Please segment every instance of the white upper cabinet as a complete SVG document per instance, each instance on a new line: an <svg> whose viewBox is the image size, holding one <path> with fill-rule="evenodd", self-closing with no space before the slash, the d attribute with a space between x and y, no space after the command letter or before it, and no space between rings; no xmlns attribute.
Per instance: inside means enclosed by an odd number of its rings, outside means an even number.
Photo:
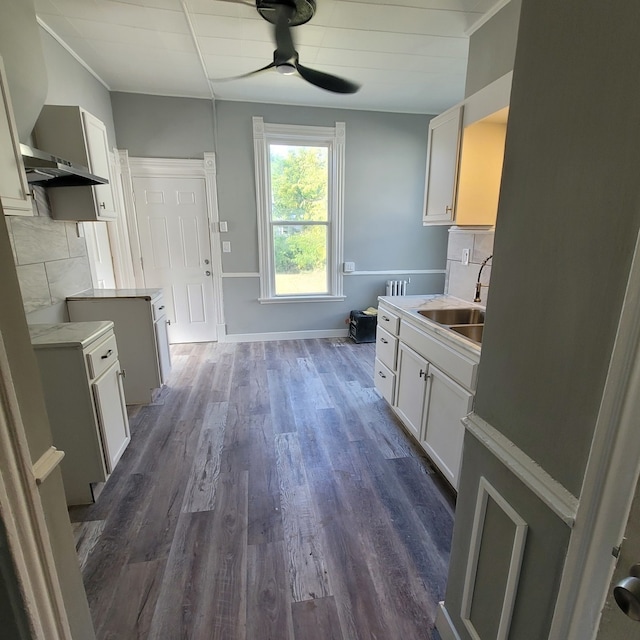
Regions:
<svg viewBox="0 0 640 640"><path fill-rule="evenodd" d="M455 224L459 226L493 226L496 221L505 145L508 109L510 98L512 71L467 98L463 102L431 120L429 130L423 224Z"/></svg>
<svg viewBox="0 0 640 640"><path fill-rule="evenodd" d="M57 219L90 221L114 219L116 217L115 202L112 189L107 135L105 125L99 119L80 107L73 106L44 105L34 131L37 146L42 150L88 168L91 173L109 180L109 184L91 186L57 187L49 188L48 193L53 217Z"/></svg>
<svg viewBox="0 0 640 640"><path fill-rule="evenodd" d="M432 119L429 124L426 177L425 184L425 201L423 217L423 224L453 224L455 212L455 200L463 107L459 105Z"/></svg>
<svg viewBox="0 0 640 640"><path fill-rule="evenodd" d="M18 137L2 59L0 56L0 204L4 213L8 215L33 215L32 202L21 155Z"/></svg>

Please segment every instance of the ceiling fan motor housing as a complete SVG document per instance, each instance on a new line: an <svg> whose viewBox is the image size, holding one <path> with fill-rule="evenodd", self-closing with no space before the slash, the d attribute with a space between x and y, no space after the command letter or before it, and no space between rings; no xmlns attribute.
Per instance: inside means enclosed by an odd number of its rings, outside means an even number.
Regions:
<svg viewBox="0 0 640 640"><path fill-rule="evenodd" d="M274 9L278 6L287 6L291 8L293 12L289 21L289 26L295 26L306 23L314 16L316 8L316 4L315 0L256 0L256 7L260 15L270 23L275 24L277 19L277 13Z"/></svg>

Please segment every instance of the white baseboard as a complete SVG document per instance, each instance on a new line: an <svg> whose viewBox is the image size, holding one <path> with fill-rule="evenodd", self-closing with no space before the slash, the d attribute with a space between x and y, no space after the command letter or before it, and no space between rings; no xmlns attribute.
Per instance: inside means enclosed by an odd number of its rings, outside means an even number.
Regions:
<svg viewBox="0 0 640 640"><path fill-rule="evenodd" d="M227 342L232 343L289 340L314 339L317 338L337 338L348 337L348 329L340 329L336 330L323 330L293 331L262 333L238 334L228 334L224 331L220 331L218 337L219 342Z"/></svg>
<svg viewBox="0 0 640 640"><path fill-rule="evenodd" d="M454 626L446 609L445 602L440 601L436 617L436 627L442 639L443 640L461 640L461 639Z"/></svg>

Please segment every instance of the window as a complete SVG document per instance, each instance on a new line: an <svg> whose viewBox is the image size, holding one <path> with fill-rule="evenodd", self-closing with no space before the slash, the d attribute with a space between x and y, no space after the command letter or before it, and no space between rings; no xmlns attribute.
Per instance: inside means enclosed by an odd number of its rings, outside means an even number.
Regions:
<svg viewBox="0 0 640 640"><path fill-rule="evenodd" d="M315 127L267 124L259 116L253 118L260 261L260 302L267 302L343 300L340 266L342 259L343 178L345 123L336 123L336 127Z"/></svg>

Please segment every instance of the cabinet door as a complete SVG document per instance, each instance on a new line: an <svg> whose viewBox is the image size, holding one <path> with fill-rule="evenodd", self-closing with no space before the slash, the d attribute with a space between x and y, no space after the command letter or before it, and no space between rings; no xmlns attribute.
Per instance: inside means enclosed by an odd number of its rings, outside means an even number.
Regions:
<svg viewBox="0 0 640 640"><path fill-rule="evenodd" d="M396 386L396 408L399 415L405 425L419 441L421 435L424 409L426 400L428 363L425 359L402 343L399 344L397 379Z"/></svg>
<svg viewBox="0 0 640 640"><path fill-rule="evenodd" d="M0 57L0 204L4 213L8 215L33 215L30 193L22 160L17 132L15 123L2 60Z"/></svg>
<svg viewBox="0 0 640 640"><path fill-rule="evenodd" d="M460 420L472 410L473 400L473 395L455 382L431 364L429 371L430 388L424 433L421 442L425 450L452 485L457 488L459 471L463 445L464 427Z"/></svg>
<svg viewBox="0 0 640 640"><path fill-rule="evenodd" d="M116 361L113 366L103 373L92 385L105 459L108 474L112 472L130 440L129 425L121 380L120 363Z"/></svg>
<svg viewBox="0 0 640 640"><path fill-rule="evenodd" d="M112 189L113 178L110 171L111 167L108 152L108 142L105 124L87 111L82 111L82 120L89 163L89 169L96 175L109 179L109 183L104 185L97 185L93 187L95 195L98 218L116 218L115 202Z"/></svg>
<svg viewBox="0 0 640 640"><path fill-rule="evenodd" d="M429 125L429 133L427 155L427 164L425 186L425 200L423 220L423 224L452 224L454 218L455 196L459 157L460 137L462 117L462 106L458 106L433 119Z"/></svg>
<svg viewBox="0 0 640 640"><path fill-rule="evenodd" d="M154 323L154 328L161 383L165 384L169 376L171 369L171 362L167 326L167 316L163 316Z"/></svg>

